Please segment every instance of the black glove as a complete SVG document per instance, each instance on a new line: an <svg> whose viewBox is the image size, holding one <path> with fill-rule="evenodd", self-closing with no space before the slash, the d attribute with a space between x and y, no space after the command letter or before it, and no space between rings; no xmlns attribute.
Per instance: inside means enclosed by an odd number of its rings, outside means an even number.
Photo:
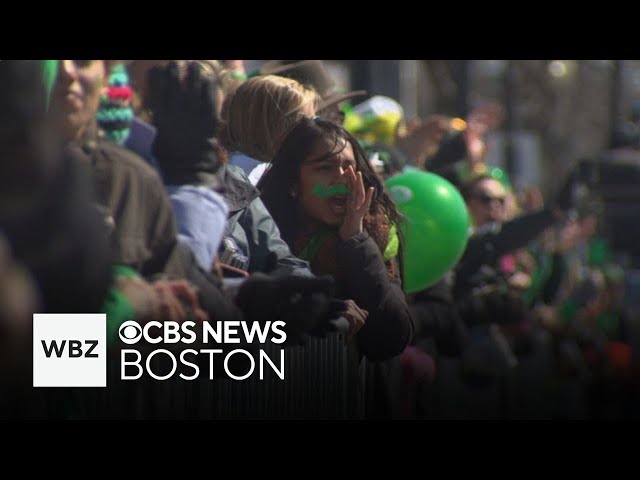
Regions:
<svg viewBox="0 0 640 480"><path fill-rule="evenodd" d="M282 276L269 276L264 274L256 273L246 280L240 288L235 299L236 305L242 310L244 319L248 321L273 321L280 320L286 323L287 340L294 343L302 341L306 335L320 335L335 328L328 321L336 319L331 313L334 284L333 277L327 276L308 278L290 275Z"/></svg>
<svg viewBox="0 0 640 480"><path fill-rule="evenodd" d="M153 153L161 169L165 183L174 185L216 183L214 175L220 165L216 136L219 123L217 99L218 81L212 74L207 73L199 63L193 61L185 65L172 62L165 67L156 67L149 72L150 105L157 133L153 145Z"/></svg>

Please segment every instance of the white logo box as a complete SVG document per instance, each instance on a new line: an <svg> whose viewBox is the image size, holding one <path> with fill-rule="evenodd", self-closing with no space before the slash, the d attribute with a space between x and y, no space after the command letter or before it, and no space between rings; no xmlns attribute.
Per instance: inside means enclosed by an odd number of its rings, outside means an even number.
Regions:
<svg viewBox="0 0 640 480"><path fill-rule="evenodd" d="M33 387L106 387L106 314L33 314ZM44 341L50 354L48 358L41 341Z"/></svg>

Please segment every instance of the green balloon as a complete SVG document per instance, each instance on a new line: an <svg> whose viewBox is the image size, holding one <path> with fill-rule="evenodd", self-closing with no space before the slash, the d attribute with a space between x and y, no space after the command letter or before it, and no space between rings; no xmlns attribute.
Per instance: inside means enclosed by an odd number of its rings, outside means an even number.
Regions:
<svg viewBox="0 0 640 480"><path fill-rule="evenodd" d="M466 247L469 235L470 219L465 202L457 189L449 182L438 175L418 170L410 169L387 180L386 186L399 211L404 215L404 221L399 225L404 238L404 289L407 294L415 293L435 284L459 261Z"/></svg>

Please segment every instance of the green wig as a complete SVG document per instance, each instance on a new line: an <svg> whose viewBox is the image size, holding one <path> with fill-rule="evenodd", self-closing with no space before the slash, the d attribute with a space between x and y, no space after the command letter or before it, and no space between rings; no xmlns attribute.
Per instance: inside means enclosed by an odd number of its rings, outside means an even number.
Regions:
<svg viewBox="0 0 640 480"><path fill-rule="evenodd" d="M45 89L46 96L47 108L48 109L50 102L50 97L57 77L58 67L58 60L41 60L40 62L42 75L43 85Z"/></svg>

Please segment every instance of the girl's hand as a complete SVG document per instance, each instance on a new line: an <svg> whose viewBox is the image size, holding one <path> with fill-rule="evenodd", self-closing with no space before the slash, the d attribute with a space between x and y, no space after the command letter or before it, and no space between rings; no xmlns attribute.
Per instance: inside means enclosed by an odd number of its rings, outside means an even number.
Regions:
<svg viewBox="0 0 640 480"><path fill-rule="evenodd" d="M349 166L345 173L350 194L347 198L346 205L346 211L344 219L339 231L339 236L343 241L349 239L363 231L363 219L370 207L374 192L374 187L367 188L366 194L361 172L355 172L353 167Z"/></svg>

